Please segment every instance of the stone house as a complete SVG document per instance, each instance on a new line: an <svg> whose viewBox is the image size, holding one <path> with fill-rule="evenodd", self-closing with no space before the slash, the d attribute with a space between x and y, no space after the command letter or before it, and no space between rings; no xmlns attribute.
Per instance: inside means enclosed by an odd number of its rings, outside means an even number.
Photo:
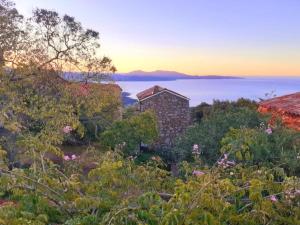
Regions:
<svg viewBox="0 0 300 225"><path fill-rule="evenodd" d="M141 92L136 95L139 101L139 111L143 112L149 110L151 110L155 112L158 121L159 135L159 139L156 143L161 147L169 147L173 145L175 140L179 135L183 133L190 124L190 117L189 98L186 97L169 89L158 86L154 86Z"/></svg>
<svg viewBox="0 0 300 225"><path fill-rule="evenodd" d="M271 126L274 123L277 118L281 118L283 124L290 128L300 131L300 92L295 93L274 98L260 102L259 105L258 111L263 114L271 114L271 118L269 122Z"/></svg>

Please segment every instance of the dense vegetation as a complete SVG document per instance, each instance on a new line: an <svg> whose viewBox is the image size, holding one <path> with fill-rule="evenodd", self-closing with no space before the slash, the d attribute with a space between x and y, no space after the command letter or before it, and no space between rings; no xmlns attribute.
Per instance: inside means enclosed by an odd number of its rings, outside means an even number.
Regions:
<svg viewBox="0 0 300 225"><path fill-rule="evenodd" d="M236 102L216 102L212 105L203 104L193 109L194 123L166 154L146 153L138 151L140 144L150 144L154 142L158 134L155 118L152 112L137 114L132 107L125 112L123 120L119 120L114 116L119 110L120 105L118 100L95 86L87 85L91 81L103 82L116 70L109 59L98 55L98 33L92 30L86 29L72 17L59 15L52 11L37 9L32 17L28 20L18 13L10 1L0 0L0 135L0 224L16 225L23 224L54 224L77 225L116 224L148 225L227 224L300 224L300 144L299 133L281 126L280 121L273 127L267 126L267 119L256 113L256 103L243 99ZM78 83L71 83L60 79L63 70L75 70L82 73L83 81ZM74 144L70 148L80 148L79 152L71 154L63 151L67 144ZM169 169L169 163L177 165L177 173L172 173Z"/></svg>

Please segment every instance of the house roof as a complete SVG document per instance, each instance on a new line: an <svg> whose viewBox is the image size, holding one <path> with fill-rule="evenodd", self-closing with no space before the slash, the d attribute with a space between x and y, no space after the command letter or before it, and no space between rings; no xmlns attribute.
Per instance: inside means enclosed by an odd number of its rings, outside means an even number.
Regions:
<svg viewBox="0 0 300 225"><path fill-rule="evenodd" d="M300 116L300 92L296 92L298 93L291 94L273 98L271 99L260 102L260 106L268 109L269 110L274 110L283 112Z"/></svg>
<svg viewBox="0 0 300 225"><path fill-rule="evenodd" d="M166 88L161 87L157 85L156 85L143 91L137 94L137 99L138 97L139 101L142 101L149 98L161 93L166 92L170 93L179 97L183 98L187 100L189 100L190 99L178 93L173 91Z"/></svg>

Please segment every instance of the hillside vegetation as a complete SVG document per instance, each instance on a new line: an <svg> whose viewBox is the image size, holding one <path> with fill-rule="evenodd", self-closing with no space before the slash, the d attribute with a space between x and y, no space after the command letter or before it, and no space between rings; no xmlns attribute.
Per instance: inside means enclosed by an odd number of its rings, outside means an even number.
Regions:
<svg viewBox="0 0 300 225"><path fill-rule="evenodd" d="M256 112L256 103L243 99L236 102L214 102L213 106L204 103L193 109L194 124L176 142L174 148L143 152L140 148L141 143L150 145L155 142L158 135L155 115L151 112L138 113L132 108L124 109L122 121L119 116L121 104L117 90L114 85L108 86L104 84L116 70L109 58L98 56L99 40L98 32L85 28L73 17L42 9L36 9L29 20L20 15L9 0L0 0L0 199L0 224L15 225L39 225L50 224L79 225L142 225L185 225L202 224L213 225L300 224L300 141L298 132L283 127L280 122L270 128L267 119ZM60 78L65 70L81 72L83 79L73 84ZM89 84L95 80L99 84Z"/></svg>

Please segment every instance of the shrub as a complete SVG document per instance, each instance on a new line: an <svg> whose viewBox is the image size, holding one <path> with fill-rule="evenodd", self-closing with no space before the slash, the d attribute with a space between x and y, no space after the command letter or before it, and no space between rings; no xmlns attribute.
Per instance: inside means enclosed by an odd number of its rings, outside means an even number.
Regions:
<svg viewBox="0 0 300 225"><path fill-rule="evenodd" d="M131 118L120 121L115 122L112 127L104 132L101 137L102 142L107 146L113 149L118 146L123 149L126 154L130 155L137 154L139 150L139 146L141 143L146 144L150 144L156 139L158 135L158 131L157 124L155 116L152 112L143 112L136 116L132 116Z"/></svg>
<svg viewBox="0 0 300 225"><path fill-rule="evenodd" d="M211 105L204 102L197 106L192 108L191 112L193 121L198 122L199 122L204 118L208 117L211 114L216 111L225 111L236 108L246 108L254 110L256 110L258 106L257 102L248 99L242 98L241 98L236 101L226 101L214 100L213 104Z"/></svg>
<svg viewBox="0 0 300 225"><path fill-rule="evenodd" d="M300 154L300 133L292 130L281 127L274 129L262 127L263 128L252 128L230 129L230 130L221 141L222 146L221 151L228 154L237 161L243 162L249 165L261 164L272 167L277 165L284 168L289 175L299 175L300 169L299 159L297 158Z"/></svg>
<svg viewBox="0 0 300 225"><path fill-rule="evenodd" d="M258 127L263 120L257 112L253 110L246 108L231 108L225 111L221 110L217 110L211 113L208 117L203 119L200 123L195 125L187 130L185 134L177 140L174 148L172 153L176 155L177 160L192 160L192 148L194 144L199 144L201 152L201 156L206 164L210 164L214 163L218 159L219 155L219 151L221 146L221 141L225 134L232 128L236 128L247 127L251 128Z"/></svg>

